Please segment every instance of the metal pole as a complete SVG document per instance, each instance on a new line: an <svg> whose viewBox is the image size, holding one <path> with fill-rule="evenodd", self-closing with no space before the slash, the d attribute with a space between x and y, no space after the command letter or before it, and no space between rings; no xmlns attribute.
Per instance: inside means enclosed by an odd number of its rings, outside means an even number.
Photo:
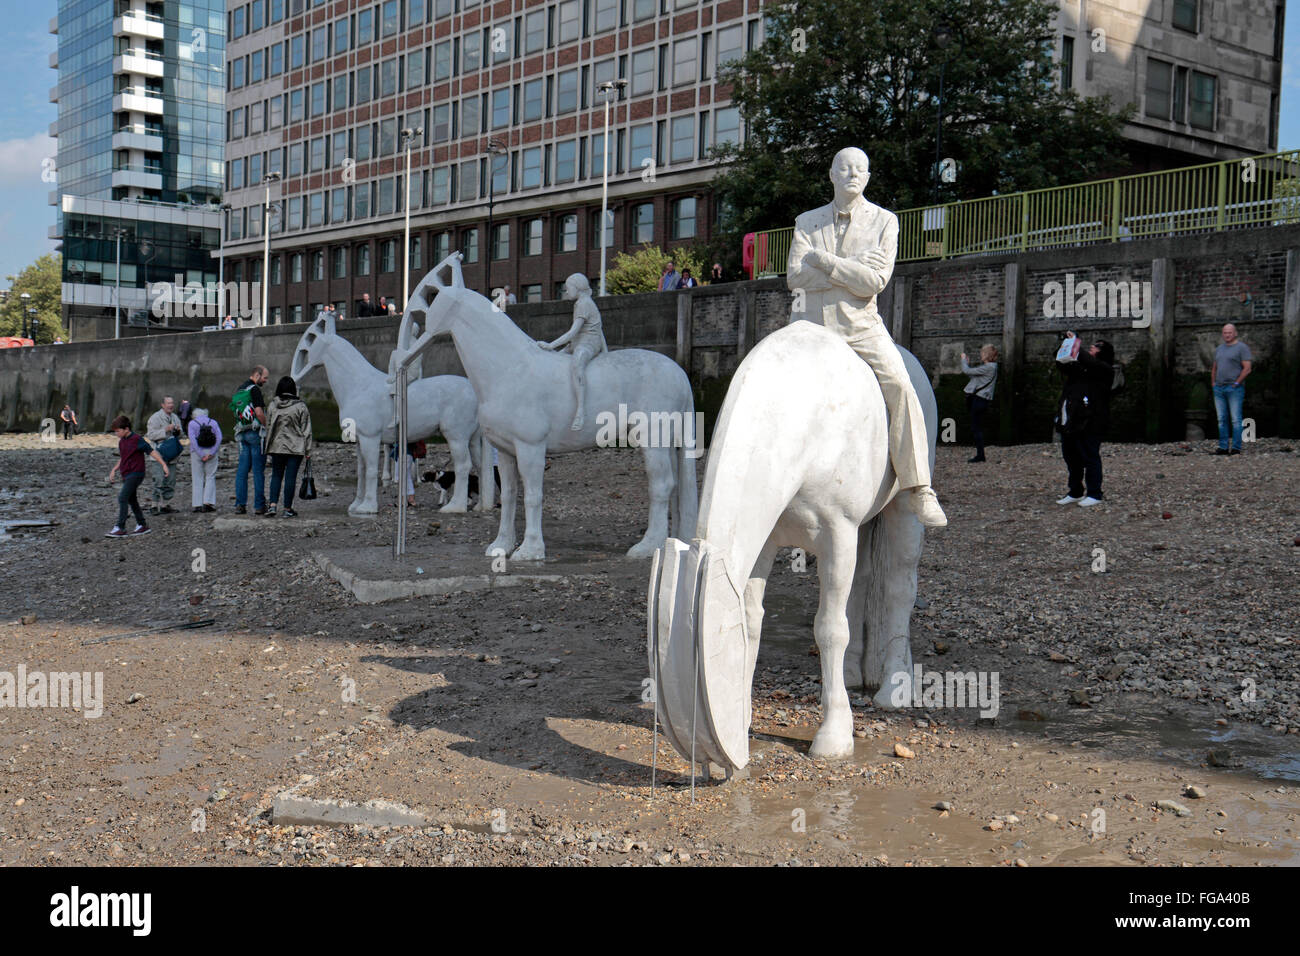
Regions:
<svg viewBox="0 0 1300 956"><path fill-rule="evenodd" d="M409 299L410 236L410 137L406 136L404 179L405 204L404 219L404 257L403 280L403 311Z"/></svg>
<svg viewBox="0 0 1300 956"><path fill-rule="evenodd" d="M115 284L115 339L120 339L120 284L121 242L123 230L119 227L116 233L116 261Z"/></svg>
<svg viewBox="0 0 1300 956"><path fill-rule="evenodd" d="M600 225L600 250L601 254L599 294L603 298L606 294L606 267L607 249L606 244L608 205L609 139L609 121L611 96L612 90L606 90L604 118L602 177L602 207Z"/></svg>
<svg viewBox="0 0 1300 956"><path fill-rule="evenodd" d="M494 190L495 172L495 153L489 144L489 211L486 242L486 282L488 298L494 301L491 278L492 262Z"/></svg>
<svg viewBox="0 0 1300 956"><path fill-rule="evenodd" d="M941 67L939 83L937 119L936 152L933 183L933 200L935 205L939 205L940 175L940 164L942 160L942 125L944 78L946 70L947 60L946 57Z"/></svg>
<svg viewBox="0 0 1300 956"><path fill-rule="evenodd" d="M398 488L398 509L397 526L394 544L394 556L399 557L406 553L406 534L407 512L406 490L408 477L407 444L407 386L408 366L403 362L397 370L398 454L397 482Z"/></svg>
<svg viewBox="0 0 1300 956"><path fill-rule="evenodd" d="M224 320L225 297L224 290L224 254L225 220L228 212L227 205L223 204L219 210L220 217L219 222L219 254L218 307L217 323L219 327Z"/></svg>
<svg viewBox="0 0 1300 956"><path fill-rule="evenodd" d="M259 323L264 328L267 324L267 310L269 286L269 265L270 225L271 221L270 210L270 179L268 178L265 190L264 219L263 229L264 235L264 257L261 283L262 287L261 308Z"/></svg>

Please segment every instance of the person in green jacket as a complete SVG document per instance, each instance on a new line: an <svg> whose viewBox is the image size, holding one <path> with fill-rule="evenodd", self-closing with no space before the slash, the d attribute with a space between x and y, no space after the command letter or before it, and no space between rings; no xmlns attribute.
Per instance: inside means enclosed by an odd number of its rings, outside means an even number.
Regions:
<svg viewBox="0 0 1300 956"><path fill-rule="evenodd" d="M292 507L298 473L302 460L310 458L312 447L312 429L309 409L298 396L295 380L288 375L279 379L275 396L267 407L266 445L265 452L271 457L272 467L270 491L266 513L267 517L275 515L282 479L284 483L284 517L297 517Z"/></svg>

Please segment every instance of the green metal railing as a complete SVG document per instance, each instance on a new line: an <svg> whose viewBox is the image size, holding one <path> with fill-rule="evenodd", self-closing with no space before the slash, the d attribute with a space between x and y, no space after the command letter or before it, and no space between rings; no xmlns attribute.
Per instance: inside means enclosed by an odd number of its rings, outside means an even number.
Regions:
<svg viewBox="0 0 1300 956"><path fill-rule="evenodd" d="M1248 158L899 211L899 262L1016 252L1300 222L1300 150ZM784 275L794 228L761 231L755 235L755 277Z"/></svg>

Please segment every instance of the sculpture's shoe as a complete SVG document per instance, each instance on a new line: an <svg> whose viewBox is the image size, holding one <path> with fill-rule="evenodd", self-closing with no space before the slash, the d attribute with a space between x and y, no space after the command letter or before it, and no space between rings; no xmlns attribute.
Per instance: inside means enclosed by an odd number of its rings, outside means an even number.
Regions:
<svg viewBox="0 0 1300 956"><path fill-rule="evenodd" d="M946 516L939 504L937 496L929 486L912 490L909 504L912 511L916 514L923 526L936 528L946 526L948 522Z"/></svg>

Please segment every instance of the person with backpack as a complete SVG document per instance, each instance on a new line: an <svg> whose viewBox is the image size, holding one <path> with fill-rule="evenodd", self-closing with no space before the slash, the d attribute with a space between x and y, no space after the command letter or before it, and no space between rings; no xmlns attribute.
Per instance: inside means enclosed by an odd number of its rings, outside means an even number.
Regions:
<svg viewBox="0 0 1300 956"><path fill-rule="evenodd" d="M282 480L284 480L284 518L297 517L292 507L299 468L304 459L309 459L312 448L312 428L309 409L297 395L296 382L291 376L283 376L277 384L276 394L267 409L266 450L271 457L272 469L269 501L265 512L268 517L275 515Z"/></svg>
<svg viewBox="0 0 1300 956"><path fill-rule="evenodd" d="M1056 362L1066 380L1058 407L1057 425L1061 433L1062 453L1068 469L1068 493L1056 502L1061 505L1076 504L1088 508L1101 503L1103 471L1100 456L1101 442L1109 423L1110 402L1115 376L1115 358L1113 345L1099 338L1088 349L1080 349L1076 359ZM1074 332L1067 332L1067 339L1074 336Z"/></svg>
<svg viewBox="0 0 1300 956"><path fill-rule="evenodd" d="M165 476L169 469L161 455L142 436L133 432L131 420L123 415L118 415L111 424L111 430L119 439L119 463L112 468L107 478L110 483L120 474L122 481L122 488L118 495L119 513L117 523L106 536L116 538L148 534L150 530L147 525L136 493L145 476L145 460L146 456L158 464ZM129 533L125 529L128 506L136 518L136 528Z"/></svg>
<svg viewBox="0 0 1300 956"><path fill-rule="evenodd" d="M192 512L215 512L216 491L215 476L218 465L218 456L223 437L218 423L209 416L207 409L194 407L188 429L190 446L192 485Z"/></svg>
<svg viewBox="0 0 1300 956"><path fill-rule="evenodd" d="M253 479L255 514L262 515L266 513L264 470L264 458L261 433L266 424L266 405L261 388L269 379L269 372L264 366L257 366L232 397L229 407L236 420L235 438L239 449L235 491L236 514L247 514L248 490L248 479L251 473Z"/></svg>

